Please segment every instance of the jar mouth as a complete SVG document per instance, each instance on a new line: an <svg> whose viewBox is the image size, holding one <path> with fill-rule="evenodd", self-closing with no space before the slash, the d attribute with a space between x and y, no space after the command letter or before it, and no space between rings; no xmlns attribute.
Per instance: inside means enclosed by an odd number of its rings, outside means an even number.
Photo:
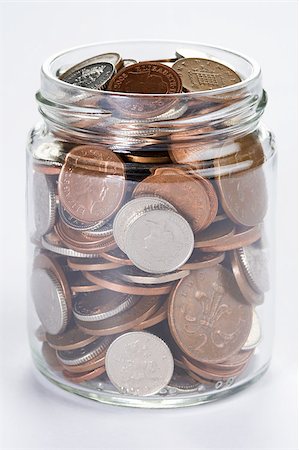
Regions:
<svg viewBox="0 0 299 450"><path fill-rule="evenodd" d="M123 97L130 99L153 98L190 99L190 97L200 100L201 98L222 96L226 94L232 95L234 93L244 89L255 83L260 79L261 71L259 64L253 59L240 53L222 47L188 41L183 42L167 40L125 40L123 41L110 41L77 46L60 52L53 55L46 60L42 66L41 70L42 84L41 93L43 90L43 80L45 79L56 87L58 91L70 88L77 93L97 95L104 96L108 96L112 98ZM161 45L175 48L182 47L190 48L193 50L198 50L206 54L207 59L210 57L215 59L229 67L238 73L241 78L240 82L220 88L195 92L189 92L170 94L152 94L126 93L103 90L96 91L88 88L71 85L58 78L57 73L64 65L66 60L72 60L77 62L70 63L69 67L76 64L89 57L96 56L99 52L106 53L116 51L121 46L135 46L139 45L142 47L150 45ZM76 56L84 53L89 56L84 56L76 61ZM170 54L168 57L175 56Z"/></svg>

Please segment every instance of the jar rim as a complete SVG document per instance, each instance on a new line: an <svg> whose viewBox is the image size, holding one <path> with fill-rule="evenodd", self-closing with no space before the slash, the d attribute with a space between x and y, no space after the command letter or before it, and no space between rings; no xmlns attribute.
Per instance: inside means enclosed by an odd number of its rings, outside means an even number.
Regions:
<svg viewBox="0 0 299 450"><path fill-rule="evenodd" d="M45 60L41 68L41 74L49 80L62 88L67 86L71 87L79 92L96 94L95 92L103 96L133 98L144 98L145 94L137 93L130 93L101 90L97 91L92 89L79 86L71 85L58 78L56 74L53 74L52 69L53 64L60 58L81 49L102 45L133 44L151 43L156 44L166 44L187 45L195 46L205 48L208 50L219 50L243 60L251 66L251 74L246 78L235 84L219 88L194 92L185 92L170 94L160 93L162 94L146 94L147 98L190 98L188 97L198 98L208 96L216 96L234 92L244 88L257 80L261 74L261 69L256 60L241 53L219 46L190 41L162 40L158 39L133 39L129 40L107 41L90 43L66 49L54 54Z"/></svg>

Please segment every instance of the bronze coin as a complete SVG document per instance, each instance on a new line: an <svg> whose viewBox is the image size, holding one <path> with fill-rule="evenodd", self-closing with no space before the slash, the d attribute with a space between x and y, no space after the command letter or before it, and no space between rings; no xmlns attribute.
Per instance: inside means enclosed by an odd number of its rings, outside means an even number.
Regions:
<svg viewBox="0 0 299 450"><path fill-rule="evenodd" d="M248 362L249 360L253 355L254 354L254 350L242 350L230 357L229 359L222 362L218 364L209 364L208 366L217 370L219 368L226 370L227 370L241 366ZM198 362L195 363L199 364Z"/></svg>
<svg viewBox="0 0 299 450"><path fill-rule="evenodd" d="M78 220L89 223L100 221L110 218L121 204L124 194L125 189L124 166L121 160L114 152L103 146L99 145L83 145L73 148L68 154L60 174L58 182L58 192L61 203L64 208Z"/></svg>
<svg viewBox="0 0 299 450"><path fill-rule="evenodd" d="M141 331L141 330L149 328L157 324L166 319L167 319L168 305L168 301L165 299L161 299L159 309L151 316L145 320L135 327L134 326L134 331Z"/></svg>
<svg viewBox="0 0 299 450"><path fill-rule="evenodd" d="M249 304L243 303L239 290L232 273L223 267L219 265L211 268L194 271L187 277L179 282L172 293L169 303L168 319L171 332L178 346L189 356L198 361L209 363L216 363L227 360L232 355L240 350L247 340L251 328L252 318L252 308Z"/></svg>
<svg viewBox="0 0 299 450"><path fill-rule="evenodd" d="M234 235L235 226L230 220L224 220L226 221L214 222L206 229L199 232L195 234L195 242L194 247L197 248L209 248L207 247L218 245L227 241L228 238Z"/></svg>
<svg viewBox="0 0 299 450"><path fill-rule="evenodd" d="M231 173L222 177L220 170L217 181L219 194L223 209L228 217L235 223L246 226L254 226L261 223L267 211L267 192L265 179L263 171L261 167L260 167L240 173ZM222 166L220 164L219 159L216 163L221 170Z"/></svg>
<svg viewBox="0 0 299 450"><path fill-rule="evenodd" d="M173 63L173 69L180 75L184 89L190 92L195 92L216 89L235 84L241 81L241 79L238 74L226 66L218 62L212 60L201 58L182 58Z"/></svg>
<svg viewBox="0 0 299 450"><path fill-rule="evenodd" d="M99 377L100 376L105 373L105 368L104 366L95 369L89 372L81 373L83 374L76 374L69 372L66 370L62 371L65 378L74 383L81 383L85 381L89 381Z"/></svg>
<svg viewBox="0 0 299 450"><path fill-rule="evenodd" d="M63 334L59 335L55 335L46 334L46 338L48 343L53 349L58 350L72 350L77 349L83 347L96 340L96 336L91 336L84 333L75 325L70 326Z"/></svg>
<svg viewBox="0 0 299 450"><path fill-rule="evenodd" d="M209 380L206 379L202 377L190 370L186 370L186 369L187 368L183 367L186 371L187 374L194 380L201 384L202 384L212 387L210 386L215 386L215 381Z"/></svg>
<svg viewBox="0 0 299 450"><path fill-rule="evenodd" d="M220 252L232 250L238 248L249 245L255 242L260 239L261 235L261 229L260 225L249 228L243 227L238 227L234 234L229 236L224 240L213 245L209 245L200 249L204 252L209 251L217 252L220 251Z"/></svg>
<svg viewBox="0 0 299 450"><path fill-rule="evenodd" d="M77 271L94 271L109 270L121 267L121 264L116 263L107 261L107 260L101 258L93 259L80 258L76 258L68 257L67 260L68 265L72 270Z"/></svg>
<svg viewBox="0 0 299 450"><path fill-rule="evenodd" d="M49 346L48 342L43 342L41 352L44 359L50 368L56 371L60 371L62 370L62 366L57 358L55 350Z"/></svg>
<svg viewBox="0 0 299 450"><path fill-rule="evenodd" d="M33 169L37 172L42 173L46 175L51 175L56 176L54 175L59 175L62 167L61 164L56 166L57 165L49 165L38 163L34 163L33 165Z"/></svg>
<svg viewBox="0 0 299 450"><path fill-rule="evenodd" d="M182 266L181 266L180 270L194 270L211 267L220 263L224 260L224 253L217 253L219 252L211 253L203 253L199 250L195 249L192 254L188 261Z"/></svg>
<svg viewBox="0 0 299 450"><path fill-rule="evenodd" d="M239 375L246 367L247 363L243 364L243 365L236 368L225 371L220 371L222 370L216 371L210 368L210 366L202 367L196 364L195 364L183 355L182 356L182 360L186 367L194 373L206 379L216 381L221 380L225 380L231 377L235 377Z"/></svg>
<svg viewBox="0 0 299 450"><path fill-rule="evenodd" d="M117 73L110 81L108 86L108 90L118 92L129 93L152 94L172 94L181 92L182 88L182 84L180 76L171 68L160 63L154 62L146 62L142 63L137 63L124 68Z"/></svg>
<svg viewBox="0 0 299 450"><path fill-rule="evenodd" d="M84 277L81 272L76 272L68 274L68 278L71 291L73 295L75 295L79 293L83 293L99 291L103 289L102 287L91 282Z"/></svg>
<svg viewBox="0 0 299 450"><path fill-rule="evenodd" d="M240 261L239 256L236 250L230 252L230 257L232 269L234 275L237 283L242 294L244 298L249 304L258 305L262 304L264 300L264 295L256 292L250 285L244 272Z"/></svg>
<svg viewBox="0 0 299 450"><path fill-rule="evenodd" d="M121 280L116 280L110 275L104 273L92 272L83 272L83 275L90 281L104 288L117 292L135 295L142 295L146 296L161 295L169 293L172 289L173 283L152 286L144 285L127 284L122 282Z"/></svg>
<svg viewBox="0 0 299 450"><path fill-rule="evenodd" d="M121 333L134 328L144 321L149 317L154 314L160 305L158 296L149 296L139 300L133 307L113 317L96 322L85 322L75 319L78 326L85 332L92 335L101 336L111 335Z"/></svg>
<svg viewBox="0 0 299 450"><path fill-rule="evenodd" d="M80 374L85 373L89 371L94 370L101 367L104 367L105 361L105 359L107 348L104 352L90 360L85 363L78 365L68 365L61 363L61 365L67 372Z"/></svg>
<svg viewBox="0 0 299 450"><path fill-rule="evenodd" d="M134 190L133 195L135 197L150 195L156 195L170 202L185 218L189 220L194 232L198 231L206 227L213 221L218 210L211 212L211 204L205 181L204 184L201 178L188 175L183 170L175 168L160 168L155 170L154 174L146 178L138 184Z"/></svg>
<svg viewBox="0 0 299 450"><path fill-rule="evenodd" d="M125 253L123 252L117 247L117 248L111 250L106 252L102 252L101 255L102 258L108 261L110 261L116 264L123 265L127 265L132 266L133 262L129 259Z"/></svg>
<svg viewBox="0 0 299 450"><path fill-rule="evenodd" d="M168 154L166 155L160 155L159 153L155 155L148 155L148 151L146 154L140 155L130 154L124 155L124 159L130 162L133 162L143 164L159 164L170 163L171 161Z"/></svg>

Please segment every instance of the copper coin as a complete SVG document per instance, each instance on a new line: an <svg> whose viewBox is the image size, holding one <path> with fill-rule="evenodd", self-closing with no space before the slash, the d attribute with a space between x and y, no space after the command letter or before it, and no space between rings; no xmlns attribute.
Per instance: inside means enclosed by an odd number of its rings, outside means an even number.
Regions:
<svg viewBox="0 0 299 450"><path fill-rule="evenodd" d="M205 369L198 366L189 361L186 357L182 356L185 366L194 373L206 379L211 381L226 380L229 378L239 376L245 368L247 364L248 363L246 363L239 367L235 369L231 369L230 371L222 371L216 372L212 370L207 366Z"/></svg>
<svg viewBox="0 0 299 450"><path fill-rule="evenodd" d="M85 373L89 371L94 370L101 367L104 367L105 361L105 359L107 348L103 353L83 364L77 365L68 365L61 363L61 365L67 372L80 374Z"/></svg>
<svg viewBox="0 0 299 450"><path fill-rule="evenodd" d="M61 170L62 166L60 163L59 165L53 164L49 165L49 164L34 163L33 165L33 169L37 172L42 173L46 175L51 175L56 176L54 175L59 175Z"/></svg>
<svg viewBox="0 0 299 450"><path fill-rule="evenodd" d="M103 289L102 287L91 282L84 277L81 272L74 272L76 273L72 273L68 274L68 278L70 289L73 295L75 295L79 293L83 293L99 291Z"/></svg>
<svg viewBox="0 0 299 450"><path fill-rule="evenodd" d="M237 283L242 294L245 299L249 304L258 305L262 304L264 300L264 295L256 292L250 285L244 272L243 271L239 256L236 250L230 252L230 256L232 269L234 275Z"/></svg>
<svg viewBox="0 0 299 450"><path fill-rule="evenodd" d="M68 266L73 270L76 271L94 271L109 270L121 267L121 264L116 263L112 262L108 262L107 260L100 258L95 259L75 258L70 258L72 257L68 258L67 259Z"/></svg>
<svg viewBox="0 0 299 450"><path fill-rule="evenodd" d="M66 330L63 334L54 336L47 333L46 338L48 343L53 349L58 350L71 350L78 349L87 345L97 339L95 338L97 337L88 335L82 332L76 325L72 325L71 327Z"/></svg>
<svg viewBox="0 0 299 450"><path fill-rule="evenodd" d="M134 331L138 331L149 328L157 324L166 319L167 319L168 305L168 304L167 300L163 299L160 302L160 306L158 310L151 316L145 320L135 327L134 326Z"/></svg>
<svg viewBox="0 0 299 450"><path fill-rule="evenodd" d="M62 168L58 182L58 192L61 203L64 208L77 219L86 222L97 222L111 217L121 204L123 198L125 187L124 166L121 160L115 153L103 146L99 145L76 146L68 153L65 163Z"/></svg>
<svg viewBox="0 0 299 450"><path fill-rule="evenodd" d="M160 168L155 170L154 174L146 178L136 186L133 193L134 197L150 195L158 196L166 200L174 206L190 223L195 232L208 226L210 221L214 219L211 215L211 205L209 196L206 188L206 184L201 182L201 178L188 175L182 170L175 168ZM215 217L217 212L216 208Z"/></svg>
<svg viewBox="0 0 299 450"><path fill-rule="evenodd" d="M200 58L181 58L174 63L173 68L181 77L183 86L187 91L194 92L216 89L235 84L241 81L241 79L238 74L226 66L218 62L212 60Z"/></svg>
<svg viewBox="0 0 299 450"><path fill-rule="evenodd" d="M246 226L254 226L261 223L267 211L267 192L265 179L263 171L261 167L252 170L248 170L244 172L222 176L220 171L217 181L219 194L222 206L228 217L235 223ZM221 169L221 162L217 161L216 164Z"/></svg>
<svg viewBox="0 0 299 450"><path fill-rule="evenodd" d="M148 151L147 153L143 155L139 155L131 154L124 155L124 159L130 162L134 162L142 164L160 164L169 163L171 162L168 154L166 155L160 155L159 153L155 155L148 155Z"/></svg>
<svg viewBox="0 0 299 450"><path fill-rule="evenodd" d="M106 252L101 253L102 258L103 258L108 261L110 261L116 264L123 265L127 265L132 266L133 262L129 259L125 253L123 252L118 248L118 247L114 249Z"/></svg>
<svg viewBox="0 0 299 450"><path fill-rule="evenodd" d="M252 320L252 307L242 301L239 290L232 273L223 267L219 265L211 268L194 271L187 277L180 281L172 293L169 303L168 319L171 332L179 347L189 356L198 361L209 363L217 363L225 360L240 350L246 341L250 332Z"/></svg>
<svg viewBox="0 0 299 450"><path fill-rule="evenodd" d="M223 252L250 245L260 239L261 235L261 229L260 225L258 225L250 228L242 227L237 228L237 229L233 235L227 237L227 239L220 242L214 245L209 245L201 248L202 252L209 251L217 252L219 251Z"/></svg>
<svg viewBox="0 0 299 450"><path fill-rule="evenodd" d="M172 94L181 92L182 88L182 83L180 77L174 70L160 63L154 62L145 62L143 63L137 63L124 68L115 75L109 83L108 90L112 91L128 93L153 94Z"/></svg>
<svg viewBox="0 0 299 450"><path fill-rule="evenodd" d="M49 346L48 342L43 342L41 352L44 359L50 368L56 371L60 371L62 370L62 366L57 358L55 350Z"/></svg>
<svg viewBox="0 0 299 450"><path fill-rule="evenodd" d="M192 254L188 261L182 266L181 266L180 270L194 270L206 268L211 267L220 263L224 260L224 253L217 253L219 252L211 253L203 253L199 250L195 249Z"/></svg>
<svg viewBox="0 0 299 450"><path fill-rule="evenodd" d="M59 255L66 256L78 257L83 258L81 257L88 258L93 258L100 255L94 254L88 254L85 252L77 252L74 250L64 246L63 242L62 241L55 230L42 237L41 243L42 243L43 248L51 252L55 253ZM35 245L39 245L39 243L35 241Z"/></svg>
<svg viewBox="0 0 299 450"><path fill-rule="evenodd" d="M76 374L69 372L66 370L62 371L65 378L74 383L81 383L85 381L89 381L94 379L100 376L105 373L105 368L104 366L95 369L89 372L84 373L80 374Z"/></svg>
<svg viewBox="0 0 299 450"><path fill-rule="evenodd" d="M158 296L149 296L139 300L134 306L133 305L130 309L110 318L96 322L84 322L76 319L76 322L80 329L81 329L87 333L98 336L103 336L117 334L134 328L144 321L149 317L154 314L160 305Z"/></svg>
<svg viewBox="0 0 299 450"><path fill-rule="evenodd" d="M196 233L195 238L195 242L194 247L197 248L202 248L202 247L206 248L210 246L214 246L226 242L228 238L234 234L235 228L234 224L231 221L227 220L226 221L214 222L206 229Z"/></svg>
<svg viewBox="0 0 299 450"><path fill-rule="evenodd" d="M146 296L161 295L169 293L171 290L173 285L172 283L160 285L155 285L154 287L145 285L128 284L124 283L120 280L115 280L115 278L110 275L104 273L92 272L83 272L83 275L90 281L104 288L117 292L135 295L142 295Z"/></svg>
<svg viewBox="0 0 299 450"><path fill-rule="evenodd" d="M186 370L185 366L184 369L185 369L187 374L194 380L201 384L203 384L209 386L215 386L215 381L209 380L206 379L202 377L190 370Z"/></svg>

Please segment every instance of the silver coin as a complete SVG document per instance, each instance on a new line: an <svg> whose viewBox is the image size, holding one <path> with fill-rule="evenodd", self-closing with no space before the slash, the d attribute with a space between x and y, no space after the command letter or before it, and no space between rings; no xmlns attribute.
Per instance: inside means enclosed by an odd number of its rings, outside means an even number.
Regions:
<svg viewBox="0 0 299 450"><path fill-rule="evenodd" d="M63 164L65 157L67 153L62 143L56 142L47 142L41 144L37 147L33 149L32 154L34 158L43 161L43 163L53 163L59 166Z"/></svg>
<svg viewBox="0 0 299 450"><path fill-rule="evenodd" d="M114 338L106 336L100 338L85 346L81 348L72 350L60 350L56 351L57 357L63 364L72 366L77 365L83 364L91 360L97 356L103 353L109 346L113 339Z"/></svg>
<svg viewBox="0 0 299 450"><path fill-rule="evenodd" d="M90 224L91 223L86 223L79 220L78 220L74 217L66 210L59 203L58 209L59 215L63 222L69 227L75 230L84 231L96 229L98 227L103 225L103 222Z"/></svg>
<svg viewBox="0 0 299 450"><path fill-rule="evenodd" d="M171 393L173 389L175 393L176 391L189 392L193 392L198 391L198 389L201 385L201 384L197 382L188 375L184 370L179 368L175 368L173 375L168 385L168 389Z"/></svg>
<svg viewBox="0 0 299 450"><path fill-rule="evenodd" d="M137 61L133 59L123 59L123 67L127 67L137 63Z"/></svg>
<svg viewBox="0 0 299 450"><path fill-rule="evenodd" d="M91 293L81 294L79 298L75 301L73 309L73 313L76 318L82 321L89 322L104 320L110 317L112 317L129 309L139 300L139 296L128 295L124 296L121 294L114 293L117 301L117 295L119 295L120 301L118 305L108 310L105 304L105 297L101 299L101 292L97 293ZM101 310L101 312L93 313L93 308L97 311ZM109 309L109 301L107 298ZM89 298L92 301L88 301Z"/></svg>
<svg viewBox="0 0 299 450"><path fill-rule="evenodd" d="M190 270L182 270L168 274L159 274L154 276L150 274L145 273L133 267L124 267L123 269L119 270L118 275L119 278L125 281L136 284L151 284L149 285L167 283L181 279L185 277L190 274Z"/></svg>
<svg viewBox="0 0 299 450"><path fill-rule="evenodd" d="M36 311L42 325L46 332L53 335L63 332L67 325L68 321L68 314L67 303L60 283L53 273L49 271L41 269L35 269L32 274L31 279L31 288L32 296Z"/></svg>
<svg viewBox="0 0 299 450"><path fill-rule="evenodd" d="M36 231L36 236L42 237L46 233L51 230L55 222L56 210L56 196L53 184L45 175L41 173L35 172L33 178L33 189L34 211L34 219Z"/></svg>
<svg viewBox="0 0 299 450"><path fill-rule="evenodd" d="M242 348L242 350L249 350L253 349L257 346L261 339L261 325L260 320L255 310L253 310L253 316L251 329L248 337L247 340Z"/></svg>
<svg viewBox="0 0 299 450"><path fill-rule="evenodd" d="M93 228L89 230L84 230L83 233L84 234L91 237L104 237L109 236L113 234L113 223L111 222L105 223L105 221L104 221L97 227Z"/></svg>
<svg viewBox="0 0 299 450"><path fill-rule="evenodd" d="M81 68L74 67L70 69L62 75L61 79L67 83L81 87L98 90L103 89L114 74L115 70L114 65L108 62L98 62L91 64L87 65Z"/></svg>
<svg viewBox="0 0 299 450"><path fill-rule="evenodd" d="M125 246L127 255L134 265L145 272L163 274L177 270L181 266L189 259L194 247L194 234L189 224L182 216L170 209L162 210L149 210L144 212L132 220L125 234Z"/></svg>
<svg viewBox="0 0 299 450"><path fill-rule="evenodd" d="M156 394L168 384L172 376L174 368L174 363L172 355L167 345L158 337L152 334L145 332L130 332L122 335L115 339L109 347L106 355L105 364L107 374L111 382L121 393L139 396L146 396Z"/></svg>
<svg viewBox="0 0 299 450"><path fill-rule="evenodd" d="M245 274L248 281L251 285L254 290L261 294L269 290L270 286L269 276L267 264L267 251L258 243L257 243L237 249L243 269Z"/></svg>
<svg viewBox="0 0 299 450"><path fill-rule="evenodd" d="M131 200L124 205L118 212L115 217L113 223L113 235L116 242L118 246L121 250L125 252L125 235L127 224L135 214L147 207L152 206L158 205L162 205L168 208L175 210L175 209L170 203L165 200L158 197L150 196L145 197L141 197Z"/></svg>
<svg viewBox="0 0 299 450"><path fill-rule="evenodd" d="M42 247L50 251L58 254L64 256L79 258L98 258L100 254L88 254L80 252L78 252L72 249L58 245L52 243L48 241L48 238L46 234L41 240Z"/></svg>

